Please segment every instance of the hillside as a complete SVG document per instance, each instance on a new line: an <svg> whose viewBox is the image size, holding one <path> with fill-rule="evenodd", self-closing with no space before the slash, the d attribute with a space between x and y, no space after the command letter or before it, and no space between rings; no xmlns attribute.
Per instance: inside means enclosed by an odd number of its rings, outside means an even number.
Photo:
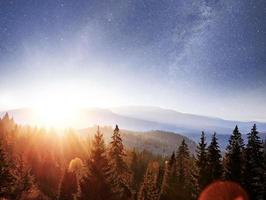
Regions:
<svg viewBox="0 0 266 200"><path fill-rule="evenodd" d="M175 151L184 138L188 146L190 151L194 154L196 147L196 143L192 140L185 136L176 133L156 130L152 131L142 132L130 131L122 129L121 133L123 141L126 147L131 149L135 148L139 150L147 150L155 154L159 154L161 155L168 156L174 151ZM108 126L103 126L105 127L101 127L101 131L104 135L105 141L109 144L113 131L112 127ZM96 133L97 127L95 126L90 128L80 130L79 133L83 135L83 136L87 136L92 137Z"/></svg>

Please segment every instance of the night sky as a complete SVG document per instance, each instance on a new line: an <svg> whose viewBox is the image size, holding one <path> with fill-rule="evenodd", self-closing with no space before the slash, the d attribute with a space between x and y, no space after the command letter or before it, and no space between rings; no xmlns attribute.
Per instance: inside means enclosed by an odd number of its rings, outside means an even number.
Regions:
<svg viewBox="0 0 266 200"><path fill-rule="evenodd" d="M184 112L204 115L221 117L226 119L266 121L266 0L260 0L148 0L64 0L13 0L0 0L0 110L32 105L41 98L60 99L70 99L69 103L75 103L84 107L91 106L105 107L131 105L158 106Z"/></svg>

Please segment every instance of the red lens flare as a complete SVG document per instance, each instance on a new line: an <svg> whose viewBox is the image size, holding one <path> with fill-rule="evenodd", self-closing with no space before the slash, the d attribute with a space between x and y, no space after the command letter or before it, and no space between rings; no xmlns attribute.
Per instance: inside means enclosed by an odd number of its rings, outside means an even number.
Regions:
<svg viewBox="0 0 266 200"><path fill-rule="evenodd" d="M243 188L238 184L233 182L227 181L218 181L211 184L204 189L199 198L199 200L243 200L247 200L249 199L247 194Z"/></svg>

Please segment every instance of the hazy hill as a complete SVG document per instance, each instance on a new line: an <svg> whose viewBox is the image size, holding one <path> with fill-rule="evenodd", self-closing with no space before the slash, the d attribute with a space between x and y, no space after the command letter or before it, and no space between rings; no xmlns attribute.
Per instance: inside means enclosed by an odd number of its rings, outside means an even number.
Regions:
<svg viewBox="0 0 266 200"><path fill-rule="evenodd" d="M158 154L168 156L174 151L175 151L184 138L189 148L192 154L194 153L196 148L196 143L192 140L182 135L176 133L170 132L161 131L157 130L144 132L130 131L122 129L120 131L122 136L123 142L127 148L131 149L135 148L139 150L147 150L155 154ZM113 128L109 126L101 127L101 131L104 135L105 141L109 143L113 132ZM84 136L93 137L97 130L96 126L78 131Z"/></svg>

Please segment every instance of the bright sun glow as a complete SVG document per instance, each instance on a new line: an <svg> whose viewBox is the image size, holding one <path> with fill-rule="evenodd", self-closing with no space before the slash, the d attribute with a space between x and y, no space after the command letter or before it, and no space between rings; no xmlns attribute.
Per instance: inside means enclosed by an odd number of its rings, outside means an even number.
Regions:
<svg viewBox="0 0 266 200"><path fill-rule="evenodd" d="M75 116L77 115L77 110L73 108L70 108L63 103L61 104L47 104L37 107L34 108L36 120L39 125L51 127L65 127L70 126L73 124L73 120L75 120Z"/></svg>
<svg viewBox="0 0 266 200"><path fill-rule="evenodd" d="M47 92L43 92L43 95L40 95L38 99L34 105L34 115L36 123L37 124L41 126L60 128L69 127L74 126L78 118L79 104L77 100L77 93L72 92L72 93L62 90L59 91L61 92L51 92L53 91Z"/></svg>
<svg viewBox="0 0 266 200"><path fill-rule="evenodd" d="M92 113L88 116L85 109L98 107L103 108L107 108L116 106L123 105L123 99L112 90L109 87L107 91L104 87L97 87L93 84L88 82L79 82L79 84L70 84L73 82L62 82L55 84L47 84L43 87L39 87L30 92L34 95L28 97L30 103L26 106L33 108L33 112L31 114L31 119L30 123L37 126L41 127L66 128L78 128L85 127L90 125L94 125L95 122L92 122L95 118Z"/></svg>
<svg viewBox="0 0 266 200"><path fill-rule="evenodd" d="M64 101L59 104L60 103L50 102L49 101L39 106L34 107L34 112L36 123L40 125L41 126L51 127L55 127L59 128L68 127L72 126L77 118L78 112L77 108L72 107Z"/></svg>

